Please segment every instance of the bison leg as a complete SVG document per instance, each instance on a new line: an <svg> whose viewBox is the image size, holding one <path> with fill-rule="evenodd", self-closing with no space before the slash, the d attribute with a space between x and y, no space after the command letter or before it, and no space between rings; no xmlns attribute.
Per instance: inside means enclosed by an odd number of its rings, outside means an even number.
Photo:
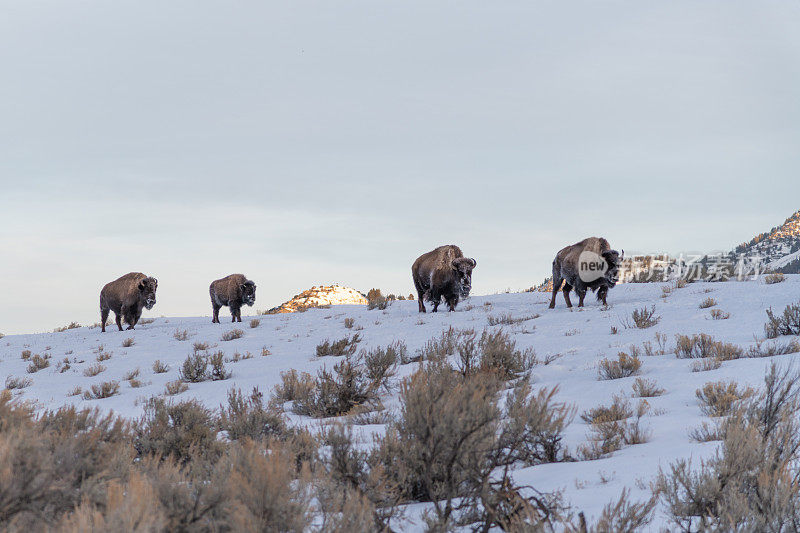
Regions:
<svg viewBox="0 0 800 533"><path fill-rule="evenodd" d="M457 304L459 300L458 296L454 298L447 299L447 302L449 309L450 312L454 311Z"/></svg>
<svg viewBox="0 0 800 533"><path fill-rule="evenodd" d="M603 306L607 306L608 305L606 300L608 292L608 287L606 286L601 286L598 291L597 298L602 301Z"/></svg>
<svg viewBox="0 0 800 533"><path fill-rule="evenodd" d="M419 312L424 313L426 313L426 309L424 305L425 294L423 290L418 287L417 286L418 298L418 308Z"/></svg>
<svg viewBox="0 0 800 533"><path fill-rule="evenodd" d="M122 325L121 323L122 315L122 311L120 310L119 312L115 310L115 320L116 324L118 327L119 331L123 331Z"/></svg>
<svg viewBox="0 0 800 533"><path fill-rule="evenodd" d="M579 298L579 302L578 307L584 307L584 301L587 291L587 286L581 281L583 280L577 279L574 285L574 289Z"/></svg>
<svg viewBox="0 0 800 533"><path fill-rule="evenodd" d="M230 310L231 310L232 322L237 322L237 317L239 316L240 312L240 308L239 308L235 306L231 305ZM239 321L241 321L240 318Z"/></svg>
<svg viewBox="0 0 800 533"><path fill-rule="evenodd" d="M219 318L219 313L221 306L219 306L212 302L212 310L213 314L212 319L212 323L220 323Z"/></svg>
<svg viewBox="0 0 800 533"><path fill-rule="evenodd" d="M550 309L554 309L556 304L556 298L560 288L564 280L560 278L553 278L553 282L552 297L551 302L549 306Z"/></svg>
<svg viewBox="0 0 800 533"><path fill-rule="evenodd" d="M433 307L432 312L437 312L439 304L440 304L440 298L436 298L438 299L433 300Z"/></svg>
<svg viewBox="0 0 800 533"><path fill-rule="evenodd" d="M108 319L109 313L109 309L105 309L101 308L101 331L103 332L107 331L105 329L106 323Z"/></svg>
<svg viewBox="0 0 800 533"><path fill-rule="evenodd" d="M569 293L572 289L572 287L569 283L565 282L563 286L562 292L564 296L565 301L568 308L572 307L571 301L569 295Z"/></svg>

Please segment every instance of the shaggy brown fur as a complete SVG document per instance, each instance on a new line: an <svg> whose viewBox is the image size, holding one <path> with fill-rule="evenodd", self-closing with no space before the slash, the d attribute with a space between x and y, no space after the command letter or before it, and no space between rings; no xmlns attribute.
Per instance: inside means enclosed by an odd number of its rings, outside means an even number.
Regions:
<svg viewBox="0 0 800 533"><path fill-rule="evenodd" d="M128 325L128 330L133 330L141 316L143 308L152 309L156 302L157 280L142 273L131 272L105 285L102 289L100 295L100 307L102 332L105 332L105 327L110 311L114 311L117 327L122 331L122 318Z"/></svg>
<svg viewBox="0 0 800 533"><path fill-rule="evenodd" d="M471 289L471 279L472 271L476 266L475 259L465 257L459 247L454 245L445 245L437 248L419 257L412 265L412 277L418 293L418 300L419 312L427 312L424 303L426 299L433 304L433 312L436 312L441 299L444 298L451 312L455 309L460 297L468 297Z"/></svg>
<svg viewBox="0 0 800 533"><path fill-rule="evenodd" d="M211 283L209 290L212 306L213 315L212 323L219 323L219 311L222 306L229 306L232 317L232 322L241 322L241 308L244 303L252 307L255 301L255 296L256 286L254 282L249 280L243 274L233 274L224 278L216 280Z"/></svg>
<svg viewBox="0 0 800 533"><path fill-rule="evenodd" d="M603 304L607 305L606 299L609 288L614 287L618 280L618 267L624 255L612 249L605 238L589 237L573 245L566 247L559 251L553 262L553 290L550 308L554 308L558 291L563 282L563 294L568 308L572 306L568 293L574 288L579 297L579 307L584 307L584 300L587 290L597 291L597 297ZM579 276L579 257L583 251L591 251L605 259L607 265L607 269L603 277L588 283L584 282Z"/></svg>

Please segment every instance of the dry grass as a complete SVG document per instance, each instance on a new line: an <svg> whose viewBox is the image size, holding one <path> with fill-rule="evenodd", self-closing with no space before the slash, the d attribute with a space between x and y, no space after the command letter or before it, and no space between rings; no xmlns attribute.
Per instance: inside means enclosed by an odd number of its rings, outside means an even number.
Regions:
<svg viewBox="0 0 800 533"><path fill-rule="evenodd" d="M12 376L8 376L5 381L5 388L9 390L20 389L26 388L32 384L32 380L26 377L16 378Z"/></svg>
<svg viewBox="0 0 800 533"><path fill-rule="evenodd" d="M82 327L79 323L75 322L71 322L71 323L67 325L62 327L56 328L52 331L55 333L63 332L72 329L76 329Z"/></svg>
<svg viewBox="0 0 800 533"><path fill-rule="evenodd" d="M579 454L584 460L592 460L601 458L620 449L625 445L640 444L649 441L650 431L642 426L642 418L649 412L649 405L646 400L641 400L634 411L628 401L615 396L612 405L607 407L600 406L583 413L582 418L590 425L589 444L580 447Z"/></svg>
<svg viewBox="0 0 800 533"><path fill-rule="evenodd" d="M719 309L713 309L710 311L710 315L713 320L725 320L730 318L731 314L728 312L723 311Z"/></svg>
<svg viewBox="0 0 800 533"><path fill-rule="evenodd" d="M709 297L704 300L699 304L699 308L702 309L710 308L715 306L719 303L713 298Z"/></svg>
<svg viewBox="0 0 800 533"><path fill-rule="evenodd" d="M98 362L84 369L83 375L89 377L93 377L105 371L107 367Z"/></svg>
<svg viewBox="0 0 800 533"><path fill-rule="evenodd" d="M740 347L733 344L715 340L712 336L702 333L700 334L688 336L684 335L676 335L676 348L675 353L678 358L715 358L721 361L726 361L741 358L744 354L744 350Z"/></svg>
<svg viewBox="0 0 800 533"><path fill-rule="evenodd" d="M640 377L636 379L632 386L633 392L633 396L645 398L650 397L655 397L664 394L665 389L658 387L658 386L655 380L645 379Z"/></svg>
<svg viewBox="0 0 800 533"><path fill-rule="evenodd" d="M181 393L187 391L189 387L183 381L179 380L175 380L166 383L165 394L169 396L173 396Z"/></svg>
<svg viewBox="0 0 800 533"><path fill-rule="evenodd" d="M257 328L260 324L260 320L258 319L251 319L249 323L250 328L253 329Z"/></svg>
<svg viewBox="0 0 800 533"><path fill-rule="evenodd" d="M690 370L693 372L697 372L710 371L718 369L721 367L722 363L719 359L712 357L704 358L697 359L691 363Z"/></svg>
<svg viewBox="0 0 800 533"><path fill-rule="evenodd" d="M132 338L126 338L122 343L122 347L123 347L127 348L132 346L135 344L135 340Z"/></svg>
<svg viewBox="0 0 800 533"><path fill-rule="evenodd" d="M38 354L34 354L30 359L30 363L26 370L29 373L35 373L41 370L50 366L50 362L51 356L45 353L43 357Z"/></svg>
<svg viewBox="0 0 800 533"><path fill-rule="evenodd" d="M26 349L21 351L21 359L26 360L30 359L30 358L32 354L31 350Z"/></svg>
<svg viewBox="0 0 800 533"><path fill-rule="evenodd" d="M774 274L769 274L764 277L764 282L769 285L772 284L776 284L785 281L785 275L781 273L772 273Z"/></svg>
<svg viewBox="0 0 800 533"><path fill-rule="evenodd" d="M99 362L105 361L111 359L112 355L110 352L101 352L96 356L96 360Z"/></svg>
<svg viewBox="0 0 800 533"><path fill-rule="evenodd" d="M179 341L187 341L190 336L188 330L182 330L176 329L173 335L174 338Z"/></svg>
<svg viewBox="0 0 800 533"><path fill-rule="evenodd" d="M661 318L655 314L655 305L650 308L644 307L640 309L637 309L632 312L631 319L634 326L639 329L646 329L654 326L660 322Z"/></svg>
<svg viewBox="0 0 800 533"><path fill-rule="evenodd" d="M327 339L316 347L316 357L333 356L340 356L353 355L357 348L357 344L362 340L360 334L355 334L333 342Z"/></svg>
<svg viewBox="0 0 800 533"><path fill-rule="evenodd" d="M501 325L513 325L538 318L541 316L537 314L528 316L518 317L514 317L509 313L496 316L491 315L487 317L487 321L489 326Z"/></svg>
<svg viewBox="0 0 800 533"><path fill-rule="evenodd" d="M240 338L244 336L244 331L240 329L233 329L224 333L221 338L222 341L231 341Z"/></svg>
<svg viewBox="0 0 800 533"><path fill-rule="evenodd" d="M114 395L118 394L120 386L118 381L112 381L108 382L105 382L91 386L91 390L83 393L83 398L87 400L108 398Z"/></svg>
<svg viewBox="0 0 800 533"><path fill-rule="evenodd" d="M349 317L344 319L343 323L345 328L349 329L353 328L355 324L355 320L352 318L350 318Z"/></svg>
<svg viewBox="0 0 800 533"><path fill-rule="evenodd" d="M602 359L598 365L598 379L605 380L619 379L631 376L637 373L641 366L641 362L638 357L629 355L621 351L615 360L607 358Z"/></svg>
<svg viewBox="0 0 800 533"><path fill-rule="evenodd" d="M154 373L165 373L169 370L169 366L165 363L159 360L155 360L152 366L152 369Z"/></svg>

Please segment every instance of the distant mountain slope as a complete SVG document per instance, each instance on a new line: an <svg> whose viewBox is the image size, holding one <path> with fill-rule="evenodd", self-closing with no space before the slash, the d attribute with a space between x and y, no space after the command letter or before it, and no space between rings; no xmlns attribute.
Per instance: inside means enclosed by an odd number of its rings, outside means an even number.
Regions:
<svg viewBox="0 0 800 533"><path fill-rule="evenodd" d="M366 305L368 302L365 296L358 291L354 289L337 285L329 286L315 286L296 295L286 302L278 306L267 311L267 314L275 314L301 312L311 308L325 307L333 305Z"/></svg>
<svg viewBox="0 0 800 533"><path fill-rule="evenodd" d="M763 256L768 269L785 273L797 273L800 268L800 221L800 211L797 211L781 225L773 228L769 232L761 233L748 242L738 246L733 252L738 255L743 254L747 256Z"/></svg>

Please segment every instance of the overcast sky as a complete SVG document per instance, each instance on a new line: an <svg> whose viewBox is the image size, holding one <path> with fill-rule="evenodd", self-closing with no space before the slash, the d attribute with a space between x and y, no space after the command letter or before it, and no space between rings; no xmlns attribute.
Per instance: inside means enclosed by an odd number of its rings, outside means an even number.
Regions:
<svg viewBox="0 0 800 533"><path fill-rule="evenodd" d="M657 2L307 1L0 1L0 295L0 333L45 331L72 321L96 322L100 287L126 272L141 271L159 278L158 305L145 315L209 315L208 283L232 272L243 272L258 284L256 308L268 309L309 286L329 283L408 294L413 290L409 266L420 253L451 242L476 259L474 294L528 287L544 279L556 250L590 235L605 235L616 248L642 252L726 250L780 223L800 206L800 2L682 1Z"/></svg>

